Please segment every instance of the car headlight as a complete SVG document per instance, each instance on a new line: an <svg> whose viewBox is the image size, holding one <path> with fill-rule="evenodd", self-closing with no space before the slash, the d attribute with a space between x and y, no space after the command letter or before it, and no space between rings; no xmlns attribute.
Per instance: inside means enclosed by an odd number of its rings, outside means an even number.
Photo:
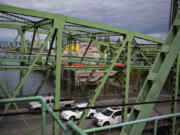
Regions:
<svg viewBox="0 0 180 135"><path fill-rule="evenodd" d="M64 114L64 117L67 117L68 115L69 114Z"/></svg>
<svg viewBox="0 0 180 135"><path fill-rule="evenodd" d="M101 119L99 119L99 122L103 122L103 120Z"/></svg>

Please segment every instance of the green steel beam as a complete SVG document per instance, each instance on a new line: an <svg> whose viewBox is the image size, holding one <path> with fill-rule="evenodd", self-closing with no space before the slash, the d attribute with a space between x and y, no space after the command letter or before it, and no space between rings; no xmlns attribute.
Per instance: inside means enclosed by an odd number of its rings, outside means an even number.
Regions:
<svg viewBox="0 0 180 135"><path fill-rule="evenodd" d="M105 71L105 73L103 77L100 81L99 85L96 87L94 96L91 98L88 104L88 107L92 106L99 95L107 79L113 68L121 53L124 49L125 45L126 47L127 42L132 42L130 41L129 40L129 36L128 34L125 40L124 40L121 47L120 46L117 52L117 55L112 59L111 64ZM79 122L79 127L82 127L83 124L90 109L86 109Z"/></svg>
<svg viewBox="0 0 180 135"><path fill-rule="evenodd" d="M13 46L17 40L18 38L21 34L21 32L19 30L18 33L11 45L10 48L7 49L10 50ZM5 61L5 57L9 56L8 55L8 53L7 53L2 57L4 58L0 59L0 65Z"/></svg>
<svg viewBox="0 0 180 135"><path fill-rule="evenodd" d="M72 134L76 133L80 135L86 135L86 133L77 126L76 125L73 121L68 121L66 125L66 128L60 119L55 114L51 108L52 107L50 107L46 104L46 100L41 96L34 96L32 97L15 98L6 99L2 99L0 100L0 104L4 104L8 103L19 102L36 101L40 101L41 105L42 105L41 110L41 115L42 113L41 118L42 118L41 123L41 135L45 135L45 132L46 128L45 130L46 118L46 111L53 117L53 121L54 119L58 124L58 126L60 126L63 132L67 135L74 135Z"/></svg>
<svg viewBox="0 0 180 135"><path fill-rule="evenodd" d="M172 99L173 100L179 99L178 98L179 83L179 77L180 63L180 54L179 52L177 59L175 63L176 67L174 70L175 74L176 75L172 76L176 78L172 80L176 82L173 82L174 84ZM176 117L173 117L172 120L171 131L170 131L171 133L169 134L174 135L179 135L177 134L176 133ZM171 113L176 113L177 111L177 102L173 102L172 104Z"/></svg>
<svg viewBox="0 0 180 135"><path fill-rule="evenodd" d="M163 40L159 39L149 36L136 32L133 32L129 30L127 30L120 28L115 27L102 24L92 22L84 20L78 19L79 18L67 17L66 15L65 20L66 22L70 23L77 24L89 27L103 30L107 31L114 32L122 34L126 34L130 32L134 33L135 37L151 41L154 42L161 43L165 42ZM19 14L24 15L38 17L43 18L47 18L52 19L59 18L63 17L63 16L59 14L55 14L46 12L38 11L27 9L17 7L9 6L1 4L0 5L0 11L11 13Z"/></svg>
<svg viewBox="0 0 180 135"><path fill-rule="evenodd" d="M21 32L21 40L20 49L20 53L25 53L25 45L26 47L25 38L25 32L23 29ZM24 70L20 70L20 76L19 80L21 80L23 78ZM22 98L23 94L23 84L21 88L20 89L19 94ZM20 56L20 59L24 59L25 58L26 60L26 57L23 58L23 56ZM19 64L22 66L25 64L22 62Z"/></svg>
<svg viewBox="0 0 180 135"><path fill-rule="evenodd" d="M21 78L21 79L13 93L12 98L16 97L16 96L23 84L25 80L29 74L35 64L39 57L41 52L42 52L49 39L52 34L53 29L51 29L51 30L47 36L43 44L42 44L40 49L39 50L39 51L34 58L31 64L28 68L24 74L23 78ZM11 104L12 103L8 103L5 107L5 108L2 113L5 114L9 108ZM2 118L1 116L0 121Z"/></svg>
<svg viewBox="0 0 180 135"><path fill-rule="evenodd" d="M62 15L58 14L51 13L47 12L39 11L29 9L21 8L13 6L3 5L5 4L0 4L0 11L11 13L13 13L23 15L35 17L41 18L45 18L54 19L58 17L62 17Z"/></svg>
<svg viewBox="0 0 180 135"><path fill-rule="evenodd" d="M48 108L48 106L46 104L46 100L40 96L32 97L17 98L14 98L12 95L12 98L6 99L2 99L0 100L0 104L2 104L6 103L10 104L14 102L21 102L25 101L23 102L28 101L35 101L39 100L41 103L41 115L42 113L41 118L42 118L41 121L41 135L45 135L45 131L46 117L46 108Z"/></svg>
<svg viewBox="0 0 180 135"><path fill-rule="evenodd" d="M9 98L13 97L11 95L2 81L0 79L0 86L4 94ZM34 135L34 134L31 127L30 126L26 120L23 115L20 115L20 116L23 121L25 125L29 131L30 134ZM13 104L13 105L17 111L17 112L21 112L21 111L18 106L14 101Z"/></svg>
<svg viewBox="0 0 180 135"><path fill-rule="evenodd" d="M141 123L151 122L155 121L154 122L158 120L161 120L170 118L175 117L179 117L180 115L180 113L176 113L174 114L170 114L161 116L157 116L149 118L142 119L134 121L130 121L122 123L110 125L108 126L99 127L88 129L83 130L84 132L88 134L95 133L101 131L109 130L113 129L117 128L116 129L121 127L125 127L130 125L137 124L137 125ZM155 125L154 127L156 127Z"/></svg>
<svg viewBox="0 0 180 135"><path fill-rule="evenodd" d="M55 28L55 30L52 37L50 44L50 49L49 47L48 53L46 59L45 65L49 64L48 63L49 57L51 53L53 46L54 41L56 37L57 30Z"/></svg>
<svg viewBox="0 0 180 135"><path fill-rule="evenodd" d="M128 42L129 40L127 47L127 59L125 69L126 69L125 72L126 72L125 75L126 76L125 81L125 88L123 102L125 104L129 103L128 102L129 90L130 80L130 76L131 66L130 68L131 64L131 55L132 47L131 49L132 45L132 42L129 41L133 41L134 36L132 35L131 34L128 38ZM126 122L127 121L128 107L129 106L124 106L123 109L123 116L122 114L123 118L123 122Z"/></svg>
<svg viewBox="0 0 180 135"><path fill-rule="evenodd" d="M67 70L70 69L68 70L79 69L90 69L88 70L97 69L106 69L111 65L106 65L108 66L62 66L62 69L65 70L65 69Z"/></svg>
<svg viewBox="0 0 180 135"><path fill-rule="evenodd" d="M83 34L85 33L81 34L77 34L72 36L72 38L86 38L97 37L101 37L114 36L120 36L122 35L118 33L114 33L108 32L110 33L106 32L98 32L100 33L96 32L98 33L90 33L86 34L88 33ZM86 32L85 30L84 32Z"/></svg>
<svg viewBox="0 0 180 135"><path fill-rule="evenodd" d="M36 35L38 44L36 44L40 47L41 46L41 42L38 30L36 33Z"/></svg>
<svg viewBox="0 0 180 135"><path fill-rule="evenodd" d="M134 39L133 42L135 46L135 48L136 46L138 50L142 56L148 63L150 66L152 64L149 60L144 53L138 46L138 45Z"/></svg>
<svg viewBox="0 0 180 135"><path fill-rule="evenodd" d="M67 84L67 93L68 97L70 97L71 85L72 85L71 82L72 78L71 77L71 71L67 71L67 79L68 77ZM72 38L68 38L68 40L67 38L69 46L68 55L68 59L71 61L72 59ZM71 64L73 63L69 62L69 65L73 65Z"/></svg>
<svg viewBox="0 0 180 135"><path fill-rule="evenodd" d="M179 0L171 0L171 6L170 17L169 24L169 28L170 28L172 24L173 26L173 23L177 14L177 13L179 9Z"/></svg>
<svg viewBox="0 0 180 135"><path fill-rule="evenodd" d="M81 88L82 90L86 90L85 89L90 81L90 80L96 72L96 70L94 68L90 73L85 82ZM95 64L98 65L100 63L98 62Z"/></svg>
<svg viewBox="0 0 180 135"><path fill-rule="evenodd" d="M27 25L23 25L23 29L27 29L25 30L31 29L35 27L38 27L43 29L48 30L50 29L53 21L48 19L43 19L37 22L35 22L31 24Z"/></svg>
<svg viewBox="0 0 180 135"><path fill-rule="evenodd" d="M54 109L60 109L60 100L61 84L60 86L61 82L61 62L62 46L62 30L64 26L64 21L65 21L63 17L60 18L55 20L54 25L54 26L57 30L57 34L56 38L57 36L56 43L56 65L55 74L56 78L55 83L56 84L55 87L55 102ZM53 129L53 133L54 135L58 135L59 133L59 129L58 124L55 120L54 122ZM55 113L58 118L60 114L59 112L55 112Z"/></svg>
<svg viewBox="0 0 180 135"><path fill-rule="evenodd" d="M91 45L92 41L93 43L93 38L91 38L91 40L89 42L88 46L86 48L85 52L84 52L82 57L81 60L82 62L88 50Z"/></svg>
<svg viewBox="0 0 180 135"><path fill-rule="evenodd" d="M179 135L180 133L180 126L177 126L176 129L176 135Z"/></svg>
<svg viewBox="0 0 180 135"><path fill-rule="evenodd" d="M81 62L79 58L79 60L74 60L72 59L71 61L67 59L62 59L63 62L79 63L83 64L87 64L87 66L66 66L62 65L63 70L64 69L68 69L71 68L69 69L85 68L95 68L102 69L100 68L104 69L108 67L108 65L103 66L95 65L97 66L93 65L89 65L88 63L93 62L98 63L96 62L103 63L108 63L111 61L109 60L102 60L96 59L98 60L94 59L95 60L91 59L87 59L83 58L85 59L84 62ZM9 65L0 65L0 69L6 70L11 69L15 70L16 69L26 69L29 67L27 66ZM32 60L30 61L25 60L27 59L22 59L6 58L0 57L0 61L3 61L1 60L8 62L22 62L26 63L30 62L31 64ZM50 70L52 66L48 65L41 65L37 66L38 65L34 66L32 70ZM136 69L149 69L153 66L151 65L138 65L135 64L131 65L131 68ZM50 59L49 58L48 63L53 63L51 64L55 63L55 61ZM41 62L42 61L38 59L37 62ZM120 61L117 63L121 63L124 61Z"/></svg>
<svg viewBox="0 0 180 135"><path fill-rule="evenodd" d="M69 31L66 32L71 32L68 34L73 34L72 37L77 37L75 36L80 37L85 34L86 34L90 36L91 33L92 35L98 32L98 31L89 30L85 29L84 30L82 26L80 30L80 27L76 28L69 27L65 26L64 29ZM82 37L86 37L88 36L84 36ZM78 30L78 28L79 28L79 29ZM82 34L82 35L81 36L81 34Z"/></svg>
<svg viewBox="0 0 180 135"><path fill-rule="evenodd" d="M133 33L135 37L142 39L143 39L154 42L159 43L164 43L164 40L163 40L153 37L143 34L136 32L135 32L128 30L120 28L107 25L96 23L80 19L66 16L65 18L67 19L65 21L69 23L78 24L83 26L87 26L87 27L99 29L107 31L114 32L122 34L128 34L129 32Z"/></svg>
<svg viewBox="0 0 180 135"><path fill-rule="evenodd" d="M0 65L0 69L3 70L17 70L28 69L29 67L30 66L26 66L14 65ZM35 66L31 69L34 70L53 70L51 68L53 67L51 66Z"/></svg>
<svg viewBox="0 0 180 135"><path fill-rule="evenodd" d="M100 58L103 59L105 59L105 54L107 53L102 53L100 49L100 45L96 44L95 45L97 49L99 54L100 54ZM96 42L96 41L95 40L95 42Z"/></svg>
<svg viewBox="0 0 180 135"><path fill-rule="evenodd" d="M66 59L62 59L63 62L80 63L85 64L87 64L91 62L98 62L102 63L110 61L111 60L103 60L99 59L101 60L97 59L91 59L83 58L85 59L84 62L80 62L82 61L79 59L75 60L71 59L73 60ZM24 62L25 63L32 62L32 60L28 61L27 59L23 59L11 58L6 58L0 57L0 61L13 62ZM52 59L48 59L47 63L48 62L53 63L56 61ZM37 62L41 62L41 59L38 59Z"/></svg>
<svg viewBox="0 0 180 135"><path fill-rule="evenodd" d="M17 35L11 44L11 47L8 49L11 49L14 45L21 34L21 32L22 31L18 30L18 34Z"/></svg>
<svg viewBox="0 0 180 135"><path fill-rule="evenodd" d="M62 34L64 22L70 22L68 23L78 24L92 28L104 30L105 31L114 32L120 35L128 35L129 37L129 33L130 33L136 37L158 43L162 44L164 41L153 37L147 36L143 34L119 28L114 27L112 26L104 25L87 21L75 18L69 17L65 17L61 15L48 13L44 12L31 10L27 9L9 6L0 4L0 11L28 16L30 16L51 19L55 21L55 23L53 27L54 28L58 29L57 34L57 44L56 49L57 47L56 58L56 68L55 73L56 77L55 96L55 109L59 109L60 107L59 103L60 97L60 80L61 68L64 69L71 69L90 68L88 69L98 68L107 69L104 77L102 78L101 83L97 88L96 90L96 94L94 96L90 101L90 102L89 106L93 104L100 92L103 86L106 81L108 76L113 68L115 63L118 59L118 55L120 55L123 50L122 48L116 48L118 49L118 53L114 58L112 62L113 64L108 67L108 66L101 67L99 66L79 66L81 67L75 66L61 66L62 43L62 40L63 34ZM0 23L0 27L7 27L15 29L20 29L21 27L22 26L8 25L1 25ZM41 67L33 67L35 63L32 63L32 67L24 66L21 67L22 70L25 67L27 67L29 72L34 68L39 68ZM54 134L58 135L58 127L56 122L54 122ZM108 43L96 41L94 43L96 44L109 46L109 43ZM19 90L22 85L25 77L20 81L20 83L16 89L15 92ZM83 122L82 121L84 120L88 112L89 111L85 111L85 114L80 122L80 126ZM40 45L41 43L38 34L37 32L37 38ZM139 66L132 66L132 68L136 67L138 68L142 68ZM125 46L126 42L130 42L128 41L124 41L123 45ZM57 111L56 116L60 117L59 116L59 113ZM30 31L34 31L34 29L27 29ZM0 69L4 67L5 69L5 66L0 66ZM35 57L34 59L38 60L39 59ZM129 63L128 68L130 68L130 64ZM17 68L15 65L13 68ZM84 40L89 40L87 39L81 39ZM40 56L40 52L39 54L38 58ZM47 67L43 67L41 68L46 68ZM12 96L16 96L16 93L15 95Z"/></svg>
<svg viewBox="0 0 180 135"><path fill-rule="evenodd" d="M109 43L102 41L93 40L93 43L98 45L109 46ZM73 38L80 41L89 42L90 42L90 40L85 38ZM112 44L115 45L117 44Z"/></svg>
<svg viewBox="0 0 180 135"><path fill-rule="evenodd" d="M30 24L35 23L33 21L26 18L21 17L10 13L5 12L1 12L1 13L0 17L5 18L9 20L13 20L12 21L21 23L26 24Z"/></svg>
<svg viewBox="0 0 180 135"><path fill-rule="evenodd" d="M17 29L21 29L21 26L20 25L10 24L4 24L0 23L0 28L14 29L19 30Z"/></svg>
<svg viewBox="0 0 180 135"><path fill-rule="evenodd" d="M176 134L179 135L180 131L180 127L177 127L177 129Z"/></svg>
<svg viewBox="0 0 180 135"><path fill-rule="evenodd" d="M17 30L21 30L22 28L22 26L21 25L13 24L4 24L0 23L0 28L13 29ZM44 30L37 30L41 33L44 34L48 34L48 31ZM34 30L34 28L30 28L32 29L28 29L25 31L33 32Z"/></svg>
<svg viewBox="0 0 180 135"><path fill-rule="evenodd" d="M34 28L33 35L31 43L31 47L29 53L29 59L28 59L30 62L32 52L35 39L37 28Z"/></svg>
<svg viewBox="0 0 180 135"><path fill-rule="evenodd" d="M50 75L51 72L49 71L47 71L46 75L42 80L35 93L34 92L34 96L38 95L42 87L47 80Z"/></svg>
<svg viewBox="0 0 180 135"><path fill-rule="evenodd" d="M138 96L136 100L136 102L143 102L156 101L164 84L167 77L172 67L174 62L177 57L180 50L179 41L180 43L180 31L176 26L178 25L174 26L173 26L168 34L168 36L163 47L157 57L149 74ZM151 105L136 105L132 108L128 121L137 120L145 118L147 118L150 114L154 106L154 104L149 104ZM140 123L142 124L138 124L124 127L123 128L121 132L121 135L132 135L137 134L135 135L140 135L145 125L145 123ZM178 15L176 19L179 19L180 17Z"/></svg>

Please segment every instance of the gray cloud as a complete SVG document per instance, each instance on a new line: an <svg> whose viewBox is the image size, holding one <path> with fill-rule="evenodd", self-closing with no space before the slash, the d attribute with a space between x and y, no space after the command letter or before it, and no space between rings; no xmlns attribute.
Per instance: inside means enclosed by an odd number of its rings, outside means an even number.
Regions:
<svg viewBox="0 0 180 135"><path fill-rule="evenodd" d="M44 0L28 0L28 2L23 0L10 0L6 1L4 0L0 0L0 3L14 6L45 11L63 14L63 15L75 17L101 23L115 26L135 31L147 34L155 35L160 34L165 34L168 32L168 28L170 9L170 0L150 0L146 1L142 0L133 0L129 1L125 0L73 0L50 0L52 1Z"/></svg>

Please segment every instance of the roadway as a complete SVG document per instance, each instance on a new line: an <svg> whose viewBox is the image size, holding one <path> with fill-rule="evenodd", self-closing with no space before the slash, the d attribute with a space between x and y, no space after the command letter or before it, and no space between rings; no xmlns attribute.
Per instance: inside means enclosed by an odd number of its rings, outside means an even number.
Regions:
<svg viewBox="0 0 180 135"><path fill-rule="evenodd" d="M0 120L0 134L3 135L17 134L18 135L29 135L30 133L23 122L23 121L20 116L7 116ZM24 115L24 116L27 121L32 129L33 133L36 135L36 134L40 134L41 130L41 115L28 114ZM170 113L171 107L171 103L163 103L155 105L155 106L151 114L151 116L164 115ZM52 133L53 125L53 121L50 115L47 115L46 122L46 133L47 135L51 135ZM121 100L117 99L108 100L100 101L96 102L96 105L115 104L120 104L121 102ZM95 127L92 122L92 119L87 119L83 125L83 129L91 128ZM130 102L132 102L136 99L131 97ZM178 103L178 112L180 112L180 106ZM103 109L97 109L97 111L101 111ZM167 98L165 97L160 100L166 99L167 101ZM66 124L66 121L63 120L63 123ZM28 110L25 108L21 110ZM62 134L63 134L61 130L60 132ZM112 131L108 131L111 132L112 134ZM12 109L11 112L13 111Z"/></svg>

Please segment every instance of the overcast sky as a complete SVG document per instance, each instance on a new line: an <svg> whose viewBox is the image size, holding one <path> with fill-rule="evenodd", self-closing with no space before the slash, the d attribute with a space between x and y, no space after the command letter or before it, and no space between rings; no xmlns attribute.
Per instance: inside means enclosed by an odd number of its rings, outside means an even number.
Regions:
<svg viewBox="0 0 180 135"><path fill-rule="evenodd" d="M44 11L63 14L63 15L85 19L91 21L110 25L131 30L161 38L165 38L167 34L168 30L169 20L170 8L170 4L171 0L0 0L0 3L3 4L14 6ZM10 39L14 34L10 32L7 36L0 28L0 39L2 39L6 36Z"/></svg>

